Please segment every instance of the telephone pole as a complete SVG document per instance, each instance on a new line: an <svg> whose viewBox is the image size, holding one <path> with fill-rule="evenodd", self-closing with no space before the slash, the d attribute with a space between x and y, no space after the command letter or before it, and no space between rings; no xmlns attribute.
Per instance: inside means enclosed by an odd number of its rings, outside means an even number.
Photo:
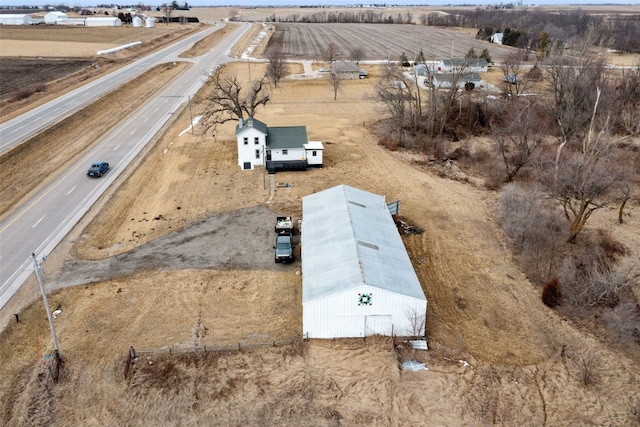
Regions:
<svg viewBox="0 0 640 427"><path fill-rule="evenodd" d="M40 262L36 258L35 252L32 252L32 257L34 262L36 275L37 276L44 303L48 318L53 340L56 359L59 359L59 347L56 333L54 325L53 320L52 314L49 305L44 286L44 280L42 267Z"/></svg>

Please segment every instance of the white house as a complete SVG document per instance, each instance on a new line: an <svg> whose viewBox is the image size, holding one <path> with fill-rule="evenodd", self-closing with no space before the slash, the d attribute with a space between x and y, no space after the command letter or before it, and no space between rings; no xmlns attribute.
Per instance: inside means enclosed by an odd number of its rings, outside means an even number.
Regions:
<svg viewBox="0 0 640 427"><path fill-rule="evenodd" d="M427 300L383 196L378 195L345 185L340 185L317 193L303 197L302 229L301 234L303 333L310 338L321 338L362 337L376 334L406 336L425 336Z"/></svg>
<svg viewBox="0 0 640 427"><path fill-rule="evenodd" d="M319 141L308 141L305 126L271 127L254 118L249 118L244 121L239 121L236 127L236 132L238 155L238 165L245 170L251 170L258 166L264 166L272 173L279 169L305 169L309 166L323 166L323 144Z"/></svg>
<svg viewBox="0 0 640 427"><path fill-rule="evenodd" d="M463 89L467 83L473 83L473 88L481 87L482 83L482 80L479 74L473 73L466 74L444 73L439 74L435 74L432 81L434 86L438 89L446 89L451 88L455 81L457 89Z"/></svg>
<svg viewBox="0 0 640 427"><path fill-rule="evenodd" d="M59 23L61 21L68 19L68 15L62 12L58 11L50 11L44 15L44 23L50 25L55 25Z"/></svg>
<svg viewBox="0 0 640 427"><path fill-rule="evenodd" d="M486 73L488 70L488 61L484 58L454 58L450 59L445 59L441 60L438 69L439 72L448 73L452 72L475 73Z"/></svg>
<svg viewBox="0 0 640 427"><path fill-rule="evenodd" d="M331 72L338 78L343 80L350 79L359 79L362 74L366 75L366 71L361 69L357 66L355 62L350 61L346 61L340 60L341 61L336 61L331 64Z"/></svg>
<svg viewBox="0 0 640 427"><path fill-rule="evenodd" d="M27 14L0 14L0 25L32 25L32 17Z"/></svg>
<svg viewBox="0 0 640 427"><path fill-rule="evenodd" d="M503 39L504 33L496 33L492 35L490 39L491 43L499 44L502 45L503 43Z"/></svg>

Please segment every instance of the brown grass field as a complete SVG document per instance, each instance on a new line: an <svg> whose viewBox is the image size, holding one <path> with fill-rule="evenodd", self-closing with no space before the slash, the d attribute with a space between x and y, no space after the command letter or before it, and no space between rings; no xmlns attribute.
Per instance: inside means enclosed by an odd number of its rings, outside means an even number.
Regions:
<svg viewBox="0 0 640 427"><path fill-rule="evenodd" d="M81 285L57 290L50 295L50 304L63 310L55 321L64 362L59 385L47 383L45 355L52 351L46 317L32 278L0 314L0 368L0 426L76 425L381 426L436 425L443 426L638 425L640 360L639 350L626 348L586 326L573 323L541 303L540 290L527 281L513 260L495 217L496 194L482 187L482 177L449 172L428 167L420 154L382 149L370 128L381 116L371 97L381 70L371 65L368 79L344 83L335 102L327 81L286 78L273 93L272 102L259 111L259 119L273 126L306 125L309 138L325 143L325 168L275 174L275 181L290 186L276 187L272 200L262 171L241 171L236 163L233 123L219 128L214 138L190 135L188 110L179 115L48 258L44 266L50 288L61 287L77 274L79 265L106 279L80 281ZM401 355L424 361L429 371L409 372L398 369L399 357L388 339L373 337L366 340L319 340L276 347L233 351L168 355L169 347L175 350L278 341L302 335L299 266L247 268L232 262L211 263L211 267L190 268L181 258L197 255L217 261L224 249L217 245L184 248L184 257L165 257L172 247L162 246L163 239L203 227L222 218L251 212L301 214L301 197L338 184L348 184L402 201L401 215L426 231L403 239L429 302L427 328L430 350ZM598 211L590 220L590 229L601 226L636 253L640 248L640 206L633 203L627 223L615 225L615 208ZM152 246L173 269L146 267L126 276L118 276L119 257L130 257ZM63 123L54 131L72 141L86 131L82 114ZM235 63L224 68L245 82L263 71L263 64ZM154 351L139 358L125 381L122 368L129 347ZM587 355L593 355L595 382L587 386L580 381ZM113 115L116 102L102 104L103 115ZM473 150L475 141L460 141L459 145ZM302 73L302 68L291 64L290 73ZM15 312L20 312L20 324L12 321ZM77 150L92 142L80 141Z"/></svg>

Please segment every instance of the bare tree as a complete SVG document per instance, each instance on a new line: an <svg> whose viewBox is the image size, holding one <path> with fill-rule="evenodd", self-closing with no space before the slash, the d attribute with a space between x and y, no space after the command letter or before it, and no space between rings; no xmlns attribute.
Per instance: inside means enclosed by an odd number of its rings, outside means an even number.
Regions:
<svg viewBox="0 0 640 427"><path fill-rule="evenodd" d="M617 118L616 125L624 132L630 135L636 136L640 136L640 59L632 69L623 69L619 78L616 83L616 102L613 104L617 106Z"/></svg>
<svg viewBox="0 0 640 427"><path fill-rule="evenodd" d="M414 337L424 337L425 333L426 321L426 317L425 313L421 313L414 309L407 309L405 314L410 324L410 328L407 332L409 336Z"/></svg>
<svg viewBox="0 0 640 427"><path fill-rule="evenodd" d="M278 83L285 74L285 57L282 43L276 43L268 48L263 55L269 60L266 70L266 74L273 83L276 88L278 87Z"/></svg>
<svg viewBox="0 0 640 427"><path fill-rule="evenodd" d="M503 77L503 81L504 93L509 97L517 97L529 90L531 86L526 74L526 70L523 66L522 61L522 54L519 52L513 52L508 54L504 57L500 67Z"/></svg>
<svg viewBox="0 0 640 427"><path fill-rule="evenodd" d="M210 89L210 94L204 99L205 105L201 122L204 132L228 121L239 120L250 117L254 117L257 107L268 104L270 97L267 75L263 76L261 79L252 81L248 89L244 89L237 77L224 74L222 68L218 68L215 72L209 74L207 84Z"/></svg>
<svg viewBox="0 0 640 427"><path fill-rule="evenodd" d="M540 117L536 114L536 108L529 102L507 102L508 107L502 113L503 126L492 124L493 132L496 138L496 146L502 159L505 170L505 182L511 182L522 168L527 165L531 157L540 146L542 141L542 129L539 128L543 122Z"/></svg>
<svg viewBox="0 0 640 427"><path fill-rule="evenodd" d="M330 64L337 60L340 57L341 53L339 48L337 44L333 42L330 42L324 51L323 56L326 61Z"/></svg>
<svg viewBox="0 0 640 427"><path fill-rule="evenodd" d="M559 202L563 210L565 217L570 222L570 231L566 242L575 243L578 235L583 229L590 216L597 210L606 207L611 199L611 191L619 180L619 176L615 170L615 165L610 156L590 156L579 152L575 152L561 157L555 174L546 174L541 178L546 182L551 193Z"/></svg>
<svg viewBox="0 0 640 427"><path fill-rule="evenodd" d="M600 90L606 86L608 74L603 60L596 61L588 59L584 60L570 59L559 56L554 58L547 68L554 97L551 108L554 118L558 125L560 133L559 144L556 150L556 172L562 149L575 138L586 140L586 135L580 133L590 128L594 131L594 126L604 128L601 124L601 118L608 113L608 108L597 108L600 101Z"/></svg>
<svg viewBox="0 0 640 427"><path fill-rule="evenodd" d="M388 67L385 74L376 87L376 100L381 103L386 111L390 116L397 135L398 143L402 146L405 126L410 123L413 112L412 106L415 100L412 90L413 84L404 75L401 70L396 67Z"/></svg>
<svg viewBox="0 0 640 427"><path fill-rule="evenodd" d="M163 13L164 18L167 25L169 24L171 16L173 9L172 4L168 3L165 3L161 5L161 9Z"/></svg>
<svg viewBox="0 0 640 427"><path fill-rule="evenodd" d="M357 64L355 65L359 65L359 62L364 58L365 54L364 48L360 46L355 46L350 49L350 53L351 59Z"/></svg>
<svg viewBox="0 0 640 427"><path fill-rule="evenodd" d="M329 83L333 92L334 96L334 101L337 100L337 95L339 91L342 84L342 79L340 75L339 75L337 71L334 70L330 73L329 78Z"/></svg>
<svg viewBox="0 0 640 427"><path fill-rule="evenodd" d="M616 265L610 266L603 264L598 268L592 269L591 273L578 289L577 294L574 298L586 305L590 306L594 306L598 304L615 302L622 291L630 288L636 284L640 278L640 263L637 256L627 256L619 261Z"/></svg>

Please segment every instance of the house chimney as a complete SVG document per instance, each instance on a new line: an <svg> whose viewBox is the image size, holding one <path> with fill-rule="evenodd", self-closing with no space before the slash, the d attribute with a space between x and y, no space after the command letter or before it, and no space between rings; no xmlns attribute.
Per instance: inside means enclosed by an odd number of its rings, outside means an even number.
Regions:
<svg viewBox="0 0 640 427"><path fill-rule="evenodd" d="M241 128L243 127L243 121L241 117L239 120L239 123L238 127Z"/></svg>

